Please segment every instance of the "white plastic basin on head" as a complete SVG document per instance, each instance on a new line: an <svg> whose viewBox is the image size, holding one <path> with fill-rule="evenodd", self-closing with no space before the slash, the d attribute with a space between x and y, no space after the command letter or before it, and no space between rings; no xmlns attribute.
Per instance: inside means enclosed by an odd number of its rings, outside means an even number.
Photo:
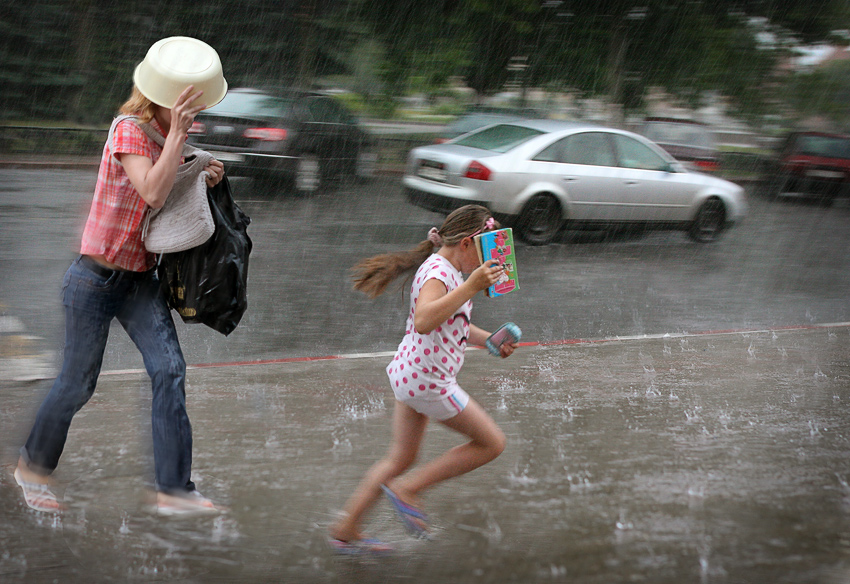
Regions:
<svg viewBox="0 0 850 584"><path fill-rule="evenodd" d="M181 93L191 84L195 91L203 90L203 95L196 101L210 107L221 101L227 92L227 84L222 71L222 67L218 54L212 47L200 40L188 37L170 37L161 40L152 45L145 58L136 68L134 74L134 83L143 94L154 103L167 108L171 108Z"/></svg>

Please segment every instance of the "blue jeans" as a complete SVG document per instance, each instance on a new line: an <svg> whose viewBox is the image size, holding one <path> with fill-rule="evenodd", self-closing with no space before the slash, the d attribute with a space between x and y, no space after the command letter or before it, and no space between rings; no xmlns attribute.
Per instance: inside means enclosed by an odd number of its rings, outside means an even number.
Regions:
<svg viewBox="0 0 850 584"><path fill-rule="evenodd" d="M143 356L145 367L152 383L152 409L151 416L156 488L164 492L182 492L195 490L190 478L192 451L192 432L185 405L185 363L170 311L160 290L160 284L153 271L144 273L113 271L98 265L89 258L82 256L74 261L64 277L63 300L66 316L65 344L62 369L40 408L27 441L20 453L31 470L47 475L54 471L63 451L72 417L92 398L101 367L111 321L116 317Z"/></svg>

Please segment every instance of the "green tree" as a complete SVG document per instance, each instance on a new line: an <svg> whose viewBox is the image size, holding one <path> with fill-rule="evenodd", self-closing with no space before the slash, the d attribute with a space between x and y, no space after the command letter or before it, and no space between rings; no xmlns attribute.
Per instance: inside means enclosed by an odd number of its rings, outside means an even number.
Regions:
<svg viewBox="0 0 850 584"><path fill-rule="evenodd" d="M757 113L764 108L766 94L758 89L781 50L757 44L752 17L761 16L786 35L806 41L826 38L833 28L849 28L850 4L847 0L740 0L728 2L653 0L435 0L232 0L226 3L179 0L128 0L119 4L109 0L32 0L26 3L9 1L0 6L0 116L10 119L48 118L103 124L127 96L132 85L130 73L152 43L165 36L186 35L203 39L219 50L230 85L312 85L317 78L354 72L367 92L382 94L387 105L413 85L436 95L452 75L460 75L482 96L500 90L511 75L525 86L567 87L609 98L630 107L639 107L644 88L655 84L695 100L706 89L718 90L736 100L744 111ZM507 65L518 58L527 66L511 73Z"/></svg>
<svg viewBox="0 0 850 584"><path fill-rule="evenodd" d="M759 82L770 75L781 52L758 42L753 18L759 16L770 19L776 27L794 28L800 39L824 38L838 24L847 24L848 2L832 0L814 0L801 9L799 3L788 1L741 1L734 4L696 0L686 3L670 0L602 0L592 3L576 0L551 0L544 3L536 23L536 42L528 51L530 59L529 82L537 85L554 84L608 97L611 101L637 107L646 87L659 86L696 102L704 90L718 90L732 99L744 113L761 114L767 103Z"/></svg>
<svg viewBox="0 0 850 584"><path fill-rule="evenodd" d="M798 121L812 117L821 117L830 121L838 127L850 132L850 61L845 60L831 63L818 68L810 72L796 75L790 78L786 87L787 101L792 108Z"/></svg>
<svg viewBox="0 0 850 584"><path fill-rule="evenodd" d="M535 33L535 26L541 3L535 0L470 0L461 3L451 11L450 21L459 32L458 42L468 55L463 71L466 84L480 96L491 94L502 88L509 77L508 65L512 58L524 55Z"/></svg>

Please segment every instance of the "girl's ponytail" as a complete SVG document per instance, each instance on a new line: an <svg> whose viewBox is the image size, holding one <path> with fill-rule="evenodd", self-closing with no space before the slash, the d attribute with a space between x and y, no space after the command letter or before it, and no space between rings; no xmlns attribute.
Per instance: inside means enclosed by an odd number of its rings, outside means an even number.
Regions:
<svg viewBox="0 0 850 584"><path fill-rule="evenodd" d="M391 282L404 273L418 267L431 255L435 246L430 240L424 240L415 248L406 252L382 254L365 259L353 267L354 277L354 288L374 298L383 293Z"/></svg>
<svg viewBox="0 0 850 584"><path fill-rule="evenodd" d="M377 255L362 261L353 267L354 277L354 288L374 298L383 293L391 282L404 273L419 267L434 251L435 247L456 245L466 237L498 227L498 223L493 220L488 209L479 205L467 205L452 212L448 216L440 229L433 228L428 235L428 239L421 242L414 249L404 252Z"/></svg>

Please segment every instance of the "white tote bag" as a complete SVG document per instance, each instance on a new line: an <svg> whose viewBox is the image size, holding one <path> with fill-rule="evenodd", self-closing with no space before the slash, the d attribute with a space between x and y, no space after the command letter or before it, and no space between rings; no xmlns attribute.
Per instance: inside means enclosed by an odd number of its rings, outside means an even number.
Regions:
<svg viewBox="0 0 850 584"><path fill-rule="evenodd" d="M183 156L186 161L179 166L173 187L161 209L149 209L144 221L142 231L142 239L147 250L153 253L172 253L187 250L205 243L214 234L215 226L208 201L206 180L209 176L204 169L214 157L208 153L184 143ZM164 138L148 124L136 122L146 135L160 145L164 145ZM117 123L132 116L121 116L113 122L109 135L110 143Z"/></svg>

